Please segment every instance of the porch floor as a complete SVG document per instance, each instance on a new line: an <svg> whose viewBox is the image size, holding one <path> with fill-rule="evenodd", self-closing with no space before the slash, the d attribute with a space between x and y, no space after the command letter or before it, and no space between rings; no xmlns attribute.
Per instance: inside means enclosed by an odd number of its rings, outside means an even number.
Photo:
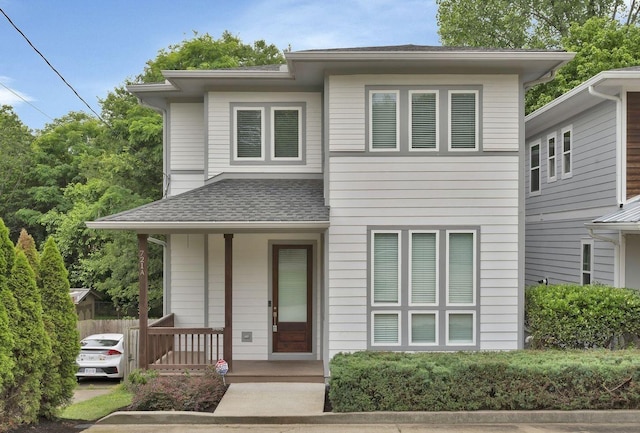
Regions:
<svg viewBox="0 0 640 433"><path fill-rule="evenodd" d="M324 383L324 367L322 361L304 361L296 360L288 361L284 360L272 361L257 361L233 360L233 371L228 373L225 380L229 383L271 382Z"/></svg>

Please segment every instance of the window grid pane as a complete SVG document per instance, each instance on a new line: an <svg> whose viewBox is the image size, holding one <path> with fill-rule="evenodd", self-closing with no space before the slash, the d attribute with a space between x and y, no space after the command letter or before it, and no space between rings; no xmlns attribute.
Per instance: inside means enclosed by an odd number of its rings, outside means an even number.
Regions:
<svg viewBox="0 0 640 433"><path fill-rule="evenodd" d="M411 314L411 343L436 343L436 314Z"/></svg>
<svg viewBox="0 0 640 433"><path fill-rule="evenodd" d="M371 100L372 130L372 141L371 145L373 149L395 149L397 145L397 94L390 93L377 92L372 94Z"/></svg>
<svg viewBox="0 0 640 433"><path fill-rule="evenodd" d="M283 322L307 322L307 250L302 248L281 248L278 252L278 319Z"/></svg>
<svg viewBox="0 0 640 433"><path fill-rule="evenodd" d="M436 304L436 277L437 273L436 264L436 237L435 233L412 233L412 251L411 270L411 299L412 303L421 303Z"/></svg>
<svg viewBox="0 0 640 433"><path fill-rule="evenodd" d="M236 118L237 120L237 158L258 158L262 157L262 113L258 110L238 110Z"/></svg>
<svg viewBox="0 0 640 433"><path fill-rule="evenodd" d="M468 344L473 342L473 334L474 330L473 321L473 314L449 314L449 326L448 335L450 344Z"/></svg>
<svg viewBox="0 0 640 433"><path fill-rule="evenodd" d="M451 93L450 101L451 107L450 106L451 115L450 121L451 129L450 134L451 140L450 147L456 149L475 149L476 145L476 93Z"/></svg>
<svg viewBox="0 0 640 433"><path fill-rule="evenodd" d="M563 174L570 174L572 169L571 164L571 131L567 131L563 133Z"/></svg>
<svg viewBox="0 0 640 433"><path fill-rule="evenodd" d="M432 93L413 93L411 96L411 108L412 112L411 121L411 129L412 139L411 146L415 149L436 149L436 94Z"/></svg>
<svg viewBox="0 0 640 433"><path fill-rule="evenodd" d="M474 285L474 262L473 233L449 233L449 252L448 257L449 263L448 272L448 300L450 304L472 304L474 299L473 293Z"/></svg>
<svg viewBox="0 0 640 433"><path fill-rule="evenodd" d="M555 145L555 137L549 138L548 143L548 176L551 180L556 177L556 168Z"/></svg>
<svg viewBox="0 0 640 433"><path fill-rule="evenodd" d="M299 155L299 114L298 110L274 110L274 156L277 158L297 158Z"/></svg>
<svg viewBox="0 0 640 433"><path fill-rule="evenodd" d="M374 247L373 251L374 257L374 273L373 278L374 296L374 303L398 303L398 260L399 256L398 245L399 241L397 233L374 233Z"/></svg>
<svg viewBox="0 0 640 433"><path fill-rule="evenodd" d="M530 188L530 192L538 192L540 189L540 148L539 144L531 145L530 152Z"/></svg>
<svg viewBox="0 0 640 433"><path fill-rule="evenodd" d="M374 314L374 331L373 342L376 344L395 344L399 343L399 325L398 314L392 313L394 314Z"/></svg>

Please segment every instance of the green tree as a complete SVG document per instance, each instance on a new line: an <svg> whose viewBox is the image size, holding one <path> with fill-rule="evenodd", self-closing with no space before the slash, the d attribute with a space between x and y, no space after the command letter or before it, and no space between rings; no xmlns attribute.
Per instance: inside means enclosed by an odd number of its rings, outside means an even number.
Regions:
<svg viewBox="0 0 640 433"><path fill-rule="evenodd" d="M11 317L16 316L17 310L16 302L8 287L8 278L9 272L6 255L3 250L10 244L9 237L9 231L1 217L0 220L0 430L7 426L2 414L6 414L6 398L8 389L13 385L13 371L15 367L15 361L13 357L14 343L14 334L13 336Z"/></svg>
<svg viewBox="0 0 640 433"><path fill-rule="evenodd" d="M49 237L44 246L40 263L40 273L39 284L42 298L44 327L51 341L52 356L47 365L47 380L43 382L43 391L40 408L40 415L51 419L56 414L59 407L70 402L76 385L75 374L77 370L75 360L80 350L79 335L77 328L77 316L73 302L69 293L70 287L68 276L62 257L53 238Z"/></svg>
<svg viewBox="0 0 640 433"><path fill-rule="evenodd" d="M573 24L583 24L592 17L599 17L614 21L621 21L628 25L636 25L640 4L634 1L627 7L624 0L579 0L567 1L545 0L493 0L488 2L484 0L436 0L438 7L437 17L440 37L443 44L451 46L476 46L500 48L560 48L562 39L567 36Z"/></svg>
<svg viewBox="0 0 640 433"><path fill-rule="evenodd" d="M20 235L16 244L16 248L24 252L30 265L38 278L38 271L40 258L39 256L34 238L24 229L21 229Z"/></svg>
<svg viewBox="0 0 640 433"><path fill-rule="evenodd" d="M11 236L17 236L22 225L15 211L20 208L26 199L26 186L29 174L26 169L33 160L30 145L34 138L28 127L23 124L10 106L2 105L0 110L0 215L4 215L5 223L10 231Z"/></svg>
<svg viewBox="0 0 640 433"><path fill-rule="evenodd" d="M36 282L35 275L24 253L16 249L15 259L8 282L9 289L13 295L17 304L17 316L11 324L14 334L14 348L13 353L16 364L14 371L15 380L7 392L6 405L6 414L20 423L31 423L37 421L42 393L42 385L45 369L52 356L51 343L49 337L45 331L43 320L42 300Z"/></svg>

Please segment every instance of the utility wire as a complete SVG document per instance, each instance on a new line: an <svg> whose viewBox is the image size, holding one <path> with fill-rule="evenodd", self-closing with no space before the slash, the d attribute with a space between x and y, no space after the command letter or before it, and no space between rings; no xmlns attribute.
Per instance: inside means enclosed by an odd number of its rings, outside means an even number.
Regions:
<svg viewBox="0 0 640 433"><path fill-rule="evenodd" d="M48 60L33 44L29 39L13 22L10 18L1 7L0 11L5 17L13 27L26 41L32 48L46 63L59 77L88 108L92 112L104 123L109 126L107 122L85 101L75 89Z"/></svg>
<svg viewBox="0 0 640 433"><path fill-rule="evenodd" d="M50 116L33 104L22 96L22 95L10 88L6 85L0 81L0 85L16 96L46 117L53 121L55 120Z"/></svg>

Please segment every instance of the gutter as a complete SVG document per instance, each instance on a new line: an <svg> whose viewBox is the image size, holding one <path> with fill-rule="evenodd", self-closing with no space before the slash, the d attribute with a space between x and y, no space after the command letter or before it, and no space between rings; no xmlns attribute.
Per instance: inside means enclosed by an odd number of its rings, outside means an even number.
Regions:
<svg viewBox="0 0 640 433"><path fill-rule="evenodd" d="M555 77L557 72L557 68L561 65L558 65L558 66L545 74L539 78L538 79L527 82L524 83L524 89L527 90L530 88L539 84L543 84L552 81Z"/></svg>
<svg viewBox="0 0 640 433"><path fill-rule="evenodd" d="M616 183L616 197L619 208L622 208L625 202L622 185L623 180L622 175L624 169L623 160L624 156L622 146L622 136L623 132L622 127L623 124L622 119L622 98L618 96L609 95L601 93L595 90L594 85L589 85L588 90L591 95L604 99L616 102Z"/></svg>

